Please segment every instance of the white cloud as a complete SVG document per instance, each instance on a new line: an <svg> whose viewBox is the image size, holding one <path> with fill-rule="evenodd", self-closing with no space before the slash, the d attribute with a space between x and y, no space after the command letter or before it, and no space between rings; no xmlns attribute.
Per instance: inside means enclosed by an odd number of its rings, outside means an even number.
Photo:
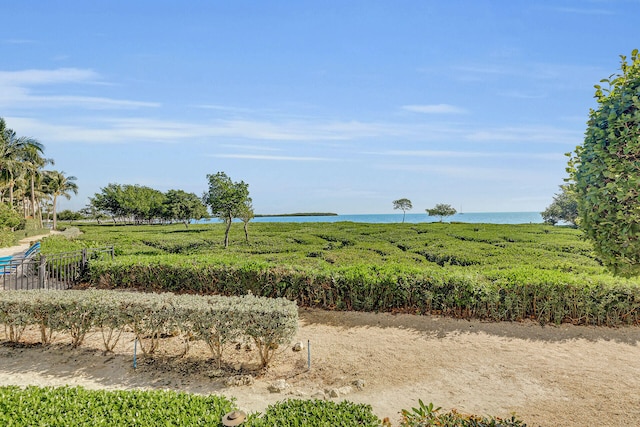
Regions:
<svg viewBox="0 0 640 427"><path fill-rule="evenodd" d="M413 112L429 114L458 114L467 112L463 109L449 104L433 104L429 105L406 105L402 107L404 110Z"/></svg>

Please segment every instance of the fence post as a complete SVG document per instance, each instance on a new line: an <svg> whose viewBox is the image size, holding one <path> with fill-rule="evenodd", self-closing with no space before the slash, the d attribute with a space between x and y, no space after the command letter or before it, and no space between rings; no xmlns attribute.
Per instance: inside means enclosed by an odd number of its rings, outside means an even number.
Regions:
<svg viewBox="0 0 640 427"><path fill-rule="evenodd" d="M87 264L87 249L85 248L82 249L82 254L81 269L83 271Z"/></svg>
<svg viewBox="0 0 640 427"><path fill-rule="evenodd" d="M44 289L46 284L46 256L40 254L40 260L38 270L38 283L39 289Z"/></svg>

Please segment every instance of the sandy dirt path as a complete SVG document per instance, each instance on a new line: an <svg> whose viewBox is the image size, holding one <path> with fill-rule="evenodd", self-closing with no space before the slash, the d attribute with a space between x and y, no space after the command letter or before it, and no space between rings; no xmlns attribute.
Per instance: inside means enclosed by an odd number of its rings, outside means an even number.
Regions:
<svg viewBox="0 0 640 427"><path fill-rule="evenodd" d="M50 234L32 236L20 240L17 245L9 247L0 248L0 257L9 256L25 252L32 244L40 240L45 237L56 234L60 234L60 232L51 230Z"/></svg>
<svg viewBox="0 0 640 427"><path fill-rule="evenodd" d="M397 426L400 409L414 407L419 399L447 409L455 408L462 412L508 417L513 411L530 426L625 426L640 425L640 327L602 328L565 325L543 327L533 323L492 323L425 316L340 312L301 309L298 340L311 343L311 370L307 369L308 353L282 349L272 368L265 373L254 371L255 352L230 348L226 350L227 369L219 372L211 363L207 350L195 343L186 358L176 358L180 345L177 338L167 339L154 359L139 358L137 369L133 369L133 339L131 335L124 336L114 354L104 355L101 350L100 334L96 332L78 349L70 350L68 337L61 336L49 347L31 344L13 346L5 342L0 347L0 385L79 385L96 389L169 389L200 393L217 393L236 398L238 406L249 411L262 411L267 405L289 397L310 398L328 390L351 385L354 380L363 380L366 387L335 399L371 404L379 418L388 417ZM250 374L257 377L252 385L226 386L223 379L235 374ZM290 388L282 393L270 393L267 387L278 379L285 379ZM24 342L38 342L37 334L33 331L25 335Z"/></svg>

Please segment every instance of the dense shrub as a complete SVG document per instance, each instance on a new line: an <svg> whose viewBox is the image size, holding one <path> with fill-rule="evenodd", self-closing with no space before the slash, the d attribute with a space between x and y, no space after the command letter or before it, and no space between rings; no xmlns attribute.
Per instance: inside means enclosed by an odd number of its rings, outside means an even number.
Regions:
<svg viewBox="0 0 640 427"><path fill-rule="evenodd" d="M227 342L241 336L254 341L258 348L261 366L266 367L272 359L275 349L291 341L297 330L298 313L295 304L283 299L268 299L247 295L240 297L229 297L120 292L101 290L83 291L5 291L0 294L0 322L7 328L9 340L18 342L26 326L33 325L40 328L42 344L47 344L55 331L70 334L74 348L79 346L88 332L96 327L101 331L106 351L113 350L114 341L125 327L132 330L139 341L144 354L153 354L157 349L163 335L178 331L207 343L220 366L223 346Z"/></svg>

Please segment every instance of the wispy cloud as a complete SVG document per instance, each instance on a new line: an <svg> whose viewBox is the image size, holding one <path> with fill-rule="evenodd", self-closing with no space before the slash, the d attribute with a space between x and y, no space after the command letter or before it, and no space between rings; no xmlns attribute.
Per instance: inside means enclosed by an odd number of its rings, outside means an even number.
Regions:
<svg viewBox="0 0 640 427"><path fill-rule="evenodd" d="M401 108L403 109L412 112L430 114L455 114L466 113L465 109L448 104L431 104L427 105L406 105Z"/></svg>
<svg viewBox="0 0 640 427"><path fill-rule="evenodd" d="M513 91L501 92L498 95L510 98L523 99L541 99L548 98L549 95L546 93L530 92L526 92L518 90L511 90Z"/></svg>
<svg viewBox="0 0 640 427"><path fill-rule="evenodd" d="M326 161L339 161L338 159L334 159L322 157L289 156L260 155L252 154L215 154L210 157L219 158L244 159L258 160L281 161L301 161L305 162Z"/></svg>
<svg viewBox="0 0 640 427"><path fill-rule="evenodd" d="M549 9L551 10L563 13L573 14L588 15L614 15L615 13L614 11L605 9L581 8L565 7L553 7Z"/></svg>
<svg viewBox="0 0 640 427"><path fill-rule="evenodd" d="M39 94L32 89L35 87L46 86L48 92L54 92L55 85L68 84L103 84L99 74L89 69L62 68L53 70L43 70L33 69L18 71L0 71L0 106L15 107L36 107L53 108L76 106L92 109L116 109L123 108L127 109L147 107L160 107L160 103L107 98L103 97L63 95L45 95ZM52 90L47 87L53 86Z"/></svg>
<svg viewBox="0 0 640 427"><path fill-rule="evenodd" d="M31 69L18 71L0 71L0 86L16 85L20 86L27 85L36 85L57 83L78 82L98 80L99 75L91 69L61 68L60 69L50 70Z"/></svg>
<svg viewBox="0 0 640 427"><path fill-rule="evenodd" d="M188 122L143 118L77 118L70 122L50 122L21 117L4 117L13 128L32 135L46 135L49 142L118 143L154 142L181 143L185 141L216 144L220 143L229 144L229 140L254 141L250 144L265 150L257 141L280 143L331 143L340 144L352 141L364 141L369 146L376 141L392 138L400 141L424 144L429 143L439 144L446 143L464 144L495 143L545 143L578 145L581 141L582 132L544 126L489 128L478 127L471 124L433 124L396 122L371 122L349 121L340 122L306 121L220 120L197 122ZM404 151L400 150L391 155L450 156L463 156L453 151ZM465 156L477 156L482 149L472 150Z"/></svg>
<svg viewBox="0 0 640 427"><path fill-rule="evenodd" d="M259 151L282 151L279 149L274 147L258 145L235 144L219 144L218 147L222 148L226 148L238 150Z"/></svg>
<svg viewBox="0 0 640 427"><path fill-rule="evenodd" d="M467 82L483 81L501 79L508 77L520 82L518 86L523 86L523 81L528 81L545 84L544 92L549 90L548 86L565 88L578 85L591 87L592 81L606 72L595 66L539 62L505 61L499 64L490 64L474 63L454 65L452 69L457 79ZM517 96L526 93L518 90L510 94ZM533 93L529 93L524 97L528 97ZM536 90L540 89L536 85Z"/></svg>
<svg viewBox="0 0 640 427"><path fill-rule="evenodd" d="M561 160L565 157L563 153L525 153L517 152L465 151L449 151L427 150L386 150L388 151L372 152L368 153L371 154L385 156L414 157L437 158L500 158L523 159Z"/></svg>
<svg viewBox="0 0 640 427"><path fill-rule="evenodd" d="M537 142L578 145L581 141L582 133L569 130L550 127L502 127L504 128L482 129L468 133L466 139L471 141L486 142L511 142L515 143L528 142Z"/></svg>
<svg viewBox="0 0 640 427"><path fill-rule="evenodd" d="M0 41L0 44L14 45L33 44L37 42L35 40L25 39L5 39Z"/></svg>
<svg viewBox="0 0 640 427"><path fill-rule="evenodd" d="M436 175L440 177L443 176L458 180L480 181L488 181L503 182L507 179L513 181L528 183L537 180L542 172L538 172L531 170L524 170L513 168L498 168L490 166L482 167L483 166L476 167L436 164L438 165L430 164L410 165L399 163L401 164L390 164L380 165L379 168L385 170L396 170L406 172L426 173Z"/></svg>

